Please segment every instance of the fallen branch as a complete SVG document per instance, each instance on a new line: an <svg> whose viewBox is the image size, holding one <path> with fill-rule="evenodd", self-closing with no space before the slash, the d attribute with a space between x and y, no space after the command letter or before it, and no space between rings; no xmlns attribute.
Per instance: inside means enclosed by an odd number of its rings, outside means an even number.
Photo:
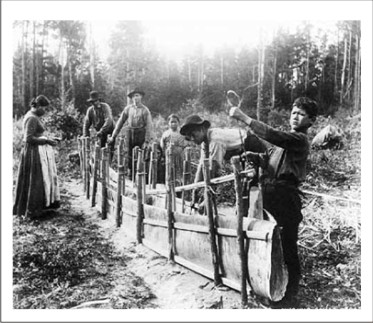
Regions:
<svg viewBox="0 0 373 323"><path fill-rule="evenodd" d="M78 309L88 307L95 305L108 304L110 301L110 299L102 299L104 300L99 300L86 302L71 308L72 309Z"/></svg>

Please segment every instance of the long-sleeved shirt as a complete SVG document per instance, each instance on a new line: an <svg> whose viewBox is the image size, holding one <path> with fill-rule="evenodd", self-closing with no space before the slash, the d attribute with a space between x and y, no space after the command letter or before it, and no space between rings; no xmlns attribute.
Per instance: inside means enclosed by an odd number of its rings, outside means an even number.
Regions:
<svg viewBox="0 0 373 323"><path fill-rule="evenodd" d="M261 138L273 145L268 148L269 158L268 173L269 177L275 179L294 180L300 182L304 181L306 177L306 164L310 146L306 133L300 132L286 132L275 129L263 123L253 119L250 124L251 130L260 138Z"/></svg>
<svg viewBox="0 0 373 323"><path fill-rule="evenodd" d="M146 106L142 104L139 106L132 104L126 106L123 110L113 133L113 137L116 137L119 133L123 125L128 119L128 128L141 129L145 128L146 131L145 136L145 141L150 142L152 138L152 119L151 114L149 110Z"/></svg>
<svg viewBox="0 0 373 323"><path fill-rule="evenodd" d="M83 136L89 136L89 129L92 124L96 131L101 131L102 134L109 134L113 131L114 127L114 123L110 106L108 104L101 102L99 107L91 106L88 109L85 118L83 128Z"/></svg>
<svg viewBox="0 0 373 323"><path fill-rule="evenodd" d="M210 128L207 133L208 143L209 141L210 164L211 166L213 160L217 162L221 167L226 152L238 149L242 149L242 146L245 140L247 135L245 131L241 129L233 128L235 129L227 128ZM202 150L201 152L201 163L204 158Z"/></svg>
<svg viewBox="0 0 373 323"><path fill-rule="evenodd" d="M40 119L34 112L30 111L28 111L25 116L23 121L24 137L24 142L29 144L36 145L42 145L46 144L46 140L45 138L41 138L42 135L45 130L44 126Z"/></svg>

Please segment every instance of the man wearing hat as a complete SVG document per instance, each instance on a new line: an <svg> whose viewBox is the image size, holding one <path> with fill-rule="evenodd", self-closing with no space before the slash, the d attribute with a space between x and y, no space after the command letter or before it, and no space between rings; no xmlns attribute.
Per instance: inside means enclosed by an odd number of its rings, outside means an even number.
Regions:
<svg viewBox="0 0 373 323"><path fill-rule="evenodd" d="M105 103L100 101L99 94L97 91L90 92L90 98L86 101L92 104L88 109L84 120L83 129L83 136L90 137L89 129L92 125L97 132L97 136L100 140L100 146L103 147L106 145L108 136L113 132L114 127L114 123L111 109L109 105ZM112 152L113 150L113 143L111 143Z"/></svg>
<svg viewBox="0 0 373 323"><path fill-rule="evenodd" d="M253 135L247 135L247 132L242 129L236 128L211 128L211 123L207 120L203 120L199 115L189 115L180 130L180 134L186 137L186 139L194 142L195 144L200 145L204 144L208 148L210 163L210 170L211 178L218 177L224 160L229 160L230 157L241 154L250 147L250 151L259 152L265 152L265 147L260 139ZM195 183L202 180L202 168L204 156L203 151L201 151L201 157L195 177ZM193 193L193 203L195 202L196 196L196 190Z"/></svg>
<svg viewBox="0 0 373 323"><path fill-rule="evenodd" d="M152 139L152 118L149 110L142 102L142 98L146 95L141 89L136 89L127 95L133 102L125 107L117 123L112 135L108 141L113 142L120 132L126 120L128 124L126 128L126 141L128 156L128 168L132 171L132 149L137 146L141 148L147 148Z"/></svg>

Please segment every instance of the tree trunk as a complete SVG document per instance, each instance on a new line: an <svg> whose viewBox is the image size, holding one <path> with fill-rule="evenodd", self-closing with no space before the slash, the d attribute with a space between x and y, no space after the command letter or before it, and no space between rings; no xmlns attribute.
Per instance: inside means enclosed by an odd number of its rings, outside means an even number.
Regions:
<svg viewBox="0 0 373 323"><path fill-rule="evenodd" d="M30 84L29 82L30 89L30 93L31 97L35 97L35 56L36 51L35 50L36 44L35 25L36 24L34 20L33 25L33 43L32 54L30 72Z"/></svg>
<svg viewBox="0 0 373 323"><path fill-rule="evenodd" d="M277 43L275 43L274 55L273 62L273 67L272 84L271 107L272 111L275 107L275 103L276 97L275 93L276 87L277 67Z"/></svg>
<svg viewBox="0 0 373 323"><path fill-rule="evenodd" d="M40 76L39 77L40 71L40 56L44 55L40 52L40 48L41 46L39 43L39 38L38 36L37 46L38 50L37 51L36 63L35 70L35 90L37 94L41 93L38 91L40 90L39 86Z"/></svg>
<svg viewBox="0 0 373 323"><path fill-rule="evenodd" d="M71 91L71 99L73 103L75 100L75 94L76 94L74 78L74 71L72 63L73 57L72 52L72 48L71 44L69 44L67 50L67 62L69 73L69 80Z"/></svg>
<svg viewBox="0 0 373 323"><path fill-rule="evenodd" d="M347 82L348 86L347 91L347 98L349 103L350 103L351 95L351 87L350 85L352 81L351 61L352 42L352 31L350 28L349 33L349 40L348 45L349 43L348 58L348 77Z"/></svg>
<svg viewBox="0 0 373 323"><path fill-rule="evenodd" d="M338 69L339 51L339 27L336 28L338 28L337 33L337 49L335 63L334 83L334 99L338 93Z"/></svg>
<svg viewBox="0 0 373 323"><path fill-rule="evenodd" d="M191 91L193 89L192 80L191 66L190 57L188 57L188 80Z"/></svg>
<svg viewBox="0 0 373 323"><path fill-rule="evenodd" d="M262 107L262 96L263 86L264 66L265 53L264 46L262 36L262 32L260 36L261 37L260 46L258 53L258 85L257 106L257 120L260 120L260 114Z"/></svg>
<svg viewBox="0 0 373 323"><path fill-rule="evenodd" d="M360 52L360 43L359 30L357 30L356 33L355 48L356 52L355 57L355 69L354 76L355 74L354 83L354 112L357 113L360 109L360 98L361 90L360 85L361 87L360 80L360 61L361 57Z"/></svg>
<svg viewBox="0 0 373 323"><path fill-rule="evenodd" d="M26 27L25 25L25 21L23 21L22 30L23 35L22 38L22 60L21 65L22 71L21 82L21 86L22 102L24 111L20 111L23 115L25 111L26 113L27 106L26 85L26 59L27 39L27 26L28 22L26 22Z"/></svg>
<svg viewBox="0 0 373 323"><path fill-rule="evenodd" d="M127 84L126 88L127 92L127 104L128 106L131 102L131 100L128 96L128 95L130 92L130 78L129 74L130 70L129 57L129 51L127 48L126 53L127 60L126 65L126 74Z"/></svg>
<svg viewBox="0 0 373 323"><path fill-rule="evenodd" d="M38 84L38 88L37 92L43 93L44 91L44 56L45 40L47 31L46 30L46 23L44 20L43 25L42 38L39 63L39 68L38 81L37 86Z"/></svg>
<svg viewBox="0 0 373 323"><path fill-rule="evenodd" d="M340 105L344 104L343 103L344 88L345 78L346 69L347 57L347 38L345 35L344 42L344 50L343 63L341 80L341 84L340 99Z"/></svg>
<svg viewBox="0 0 373 323"><path fill-rule="evenodd" d="M94 40L92 36L92 23L89 23L89 47L90 65L90 74L92 86L93 90L95 87L95 55L94 44Z"/></svg>
<svg viewBox="0 0 373 323"><path fill-rule="evenodd" d="M308 27L307 30L307 35L306 52L306 62L305 85L305 93L307 93L308 86L309 80L309 67L310 49L310 35Z"/></svg>
<svg viewBox="0 0 373 323"><path fill-rule="evenodd" d="M221 85L223 88L224 84L224 59L222 55L221 57L221 65L220 63L221 67L220 65L221 69L220 67L221 73L220 72L221 76L220 74Z"/></svg>
<svg viewBox="0 0 373 323"><path fill-rule="evenodd" d="M61 77L60 90L61 108L63 109L65 106L65 94L64 75L64 52L63 39L61 35L60 40L59 54L61 63Z"/></svg>

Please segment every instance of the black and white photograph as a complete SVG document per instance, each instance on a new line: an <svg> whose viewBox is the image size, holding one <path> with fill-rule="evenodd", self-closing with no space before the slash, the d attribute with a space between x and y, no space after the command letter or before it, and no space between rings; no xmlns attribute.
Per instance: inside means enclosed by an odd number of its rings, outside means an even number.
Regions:
<svg viewBox="0 0 373 323"><path fill-rule="evenodd" d="M372 308L372 1L231 1L2 1L2 96L1 157L2 321L78 322L183 321L356 321L367 322L373 319Z"/></svg>

